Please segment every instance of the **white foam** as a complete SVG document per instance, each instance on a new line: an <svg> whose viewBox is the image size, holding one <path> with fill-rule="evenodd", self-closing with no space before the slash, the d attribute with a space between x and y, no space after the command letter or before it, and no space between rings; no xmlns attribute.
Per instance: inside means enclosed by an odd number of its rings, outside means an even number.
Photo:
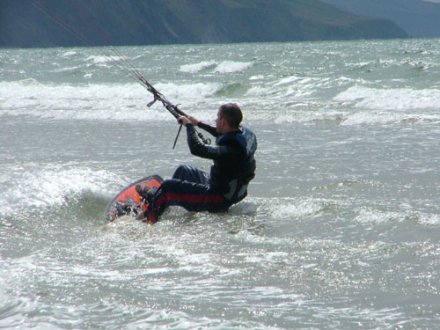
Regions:
<svg viewBox="0 0 440 330"><path fill-rule="evenodd" d="M281 79L273 85L278 86L289 84L298 83L296 82L300 81L300 77L296 76L290 76L282 78Z"/></svg>
<svg viewBox="0 0 440 330"><path fill-rule="evenodd" d="M221 89L221 84L215 83L204 83L182 84L178 85L173 83L158 83L156 88L162 92L166 96L168 100L175 99L180 101L178 102L190 101L191 103L199 101L204 98L212 96Z"/></svg>
<svg viewBox="0 0 440 330"><path fill-rule="evenodd" d="M437 226L440 225L440 216L439 214L425 213L418 213L416 217L417 218L417 222L423 225L433 226Z"/></svg>
<svg viewBox="0 0 440 330"><path fill-rule="evenodd" d="M90 56L86 58L86 61L91 62L94 64L102 64L114 62L119 61L124 59L124 57L120 56L116 56L98 55L93 55L95 56Z"/></svg>
<svg viewBox="0 0 440 330"><path fill-rule="evenodd" d="M330 120L345 125L359 125L390 124L405 122L415 123L424 122L440 122L440 113L436 107L440 102L440 90L434 89L419 90L405 89L382 90L360 86L353 86L340 93L331 100L322 99L322 87L327 88L328 80L294 76L290 76L272 81L258 81L250 87L239 102L245 109L250 109L252 113L248 118L252 120L265 120L276 123L303 123ZM8 82L0 82L0 116L23 116L61 120L150 121L170 121L175 120L163 108L159 101L147 110L146 105L153 97L138 83L91 84L74 85L68 84L42 84L30 78L22 81ZM217 107L223 100L217 95L223 86L220 82L169 83L159 82L154 85L171 102L178 105L184 111L190 109L192 114L202 118L212 118L212 109ZM341 78L340 84L351 83ZM84 76L91 79L91 73Z"/></svg>
<svg viewBox="0 0 440 330"><path fill-rule="evenodd" d="M63 57L70 57L78 54L77 53L76 51L67 51L63 53L62 56Z"/></svg>
<svg viewBox="0 0 440 330"><path fill-rule="evenodd" d="M215 66L217 62L213 61L203 61L199 63L198 63L182 65L180 68L181 73L182 72L191 73L196 73L201 71L212 66Z"/></svg>
<svg viewBox="0 0 440 330"><path fill-rule="evenodd" d="M328 202L321 200L309 199L293 200L287 199L285 200L281 200L279 205L271 212L271 217L274 219L297 218L319 214L326 206Z"/></svg>
<svg viewBox="0 0 440 330"><path fill-rule="evenodd" d="M392 222L402 222L405 218L405 214L397 212L389 211L383 211L375 209L367 208L363 208L358 211L358 215L353 219L356 221L362 223L380 224Z"/></svg>
<svg viewBox="0 0 440 330"><path fill-rule="evenodd" d="M440 101L440 90L436 89L417 89L403 88L383 89L371 88L357 85L351 87L337 95L333 100L337 102L342 102L342 106L356 109L346 113L341 125L384 124L389 124L405 122L415 123L420 122L436 122L440 121L440 113L438 112Z"/></svg>
<svg viewBox="0 0 440 330"><path fill-rule="evenodd" d="M125 84L93 84L74 86L68 84L56 85L49 85L27 80L16 82L0 82L0 94L1 108L0 115L21 116L54 119L105 120L133 121L154 120L164 121L175 120L164 110L159 102L150 108L146 108L146 104L153 98L141 85L135 83ZM202 99L211 97L221 88L221 84L211 83L199 83L180 85L169 83L158 83L156 87L165 95L170 102L183 104L187 107L192 107Z"/></svg>
<svg viewBox="0 0 440 330"><path fill-rule="evenodd" d="M257 99L266 98L264 99L275 101L278 106L286 101L291 102L299 102L303 101L308 102L315 102L322 98L322 93L323 89L332 87L335 82L327 78L304 77L292 75L292 76L285 77L271 81L259 81L251 86L245 94L246 97ZM338 84L347 84L347 79L343 77L339 79ZM327 104L328 100L325 101Z"/></svg>
<svg viewBox="0 0 440 330"><path fill-rule="evenodd" d="M11 181L2 182L3 190L0 200L0 214L8 214L31 208L39 208L66 204L69 196L73 196L86 191L101 195L107 190L109 184L121 184L121 178L110 172L103 170L93 170L89 168L61 168L55 165L50 165L44 168L15 169L16 175L11 176Z"/></svg>
<svg viewBox="0 0 440 330"><path fill-rule="evenodd" d="M351 87L337 95L334 100L341 102L352 102L356 108L379 110L388 110L399 111L417 109L436 109L438 110L440 102L440 90L436 89L424 89L396 88L382 89L365 87L356 85Z"/></svg>
<svg viewBox="0 0 440 330"><path fill-rule="evenodd" d="M228 61L224 61L220 63L219 63L215 70L214 71L218 73L227 73L242 72L246 70L252 66L254 62L242 62Z"/></svg>
<svg viewBox="0 0 440 330"><path fill-rule="evenodd" d="M358 214L354 220L361 223L382 224L386 223L399 222L409 221L417 223L421 225L431 226L435 226L440 225L440 215L433 213L426 212L413 209L410 205L402 204L400 209L396 211L386 211L369 208L364 207L358 210Z"/></svg>
<svg viewBox="0 0 440 330"><path fill-rule="evenodd" d="M253 62L226 61L219 62L213 61L203 61L197 63L181 65L179 71L189 73L197 73L204 70L211 69L210 71L214 73L226 74L229 73L242 72L253 66Z"/></svg>

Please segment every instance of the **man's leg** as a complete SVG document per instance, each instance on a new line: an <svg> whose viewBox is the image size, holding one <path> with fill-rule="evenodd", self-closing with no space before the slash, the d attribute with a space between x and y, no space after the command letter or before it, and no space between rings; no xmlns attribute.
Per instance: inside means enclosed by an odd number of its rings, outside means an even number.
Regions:
<svg viewBox="0 0 440 330"><path fill-rule="evenodd" d="M220 194L212 192L207 184L199 184L192 182L175 179L170 179L163 182L154 197L154 201L149 206L146 215L149 223L153 223L157 221L161 214L170 206L180 206L189 211L196 211L223 212L227 211L231 204L231 203Z"/></svg>
<svg viewBox="0 0 440 330"><path fill-rule="evenodd" d="M172 177L174 179L183 180L181 181L186 181L203 184L208 184L209 178L209 174L197 168L191 166L185 165L180 165L175 171Z"/></svg>

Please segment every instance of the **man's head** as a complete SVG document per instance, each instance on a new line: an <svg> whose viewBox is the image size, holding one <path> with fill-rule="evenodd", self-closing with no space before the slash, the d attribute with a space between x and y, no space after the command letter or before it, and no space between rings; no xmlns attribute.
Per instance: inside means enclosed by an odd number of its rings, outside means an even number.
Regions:
<svg viewBox="0 0 440 330"><path fill-rule="evenodd" d="M222 105L219 109L217 115L216 124L216 128L217 132L222 133L238 130L243 117L240 107L234 103L228 103Z"/></svg>

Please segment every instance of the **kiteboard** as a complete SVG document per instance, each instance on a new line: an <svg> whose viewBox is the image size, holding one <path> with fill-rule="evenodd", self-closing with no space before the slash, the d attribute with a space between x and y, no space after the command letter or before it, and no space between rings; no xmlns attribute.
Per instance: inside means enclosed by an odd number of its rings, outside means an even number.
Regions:
<svg viewBox="0 0 440 330"><path fill-rule="evenodd" d="M139 185L142 190L156 187L159 188L164 180L158 175L152 175L138 180L130 184L115 196L108 204L104 212L104 216L107 221L112 221L122 216L131 214L136 215L146 210L148 205L142 198L135 187Z"/></svg>

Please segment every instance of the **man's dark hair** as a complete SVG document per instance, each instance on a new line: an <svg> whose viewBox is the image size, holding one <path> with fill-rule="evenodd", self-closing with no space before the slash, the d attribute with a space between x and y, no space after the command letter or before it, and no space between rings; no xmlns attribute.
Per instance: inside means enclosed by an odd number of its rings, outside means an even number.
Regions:
<svg viewBox="0 0 440 330"><path fill-rule="evenodd" d="M220 108L220 112L221 114L225 119L231 128L236 129L238 129L242 120L243 116L240 108L237 104L233 103L226 103L228 104L223 104Z"/></svg>

